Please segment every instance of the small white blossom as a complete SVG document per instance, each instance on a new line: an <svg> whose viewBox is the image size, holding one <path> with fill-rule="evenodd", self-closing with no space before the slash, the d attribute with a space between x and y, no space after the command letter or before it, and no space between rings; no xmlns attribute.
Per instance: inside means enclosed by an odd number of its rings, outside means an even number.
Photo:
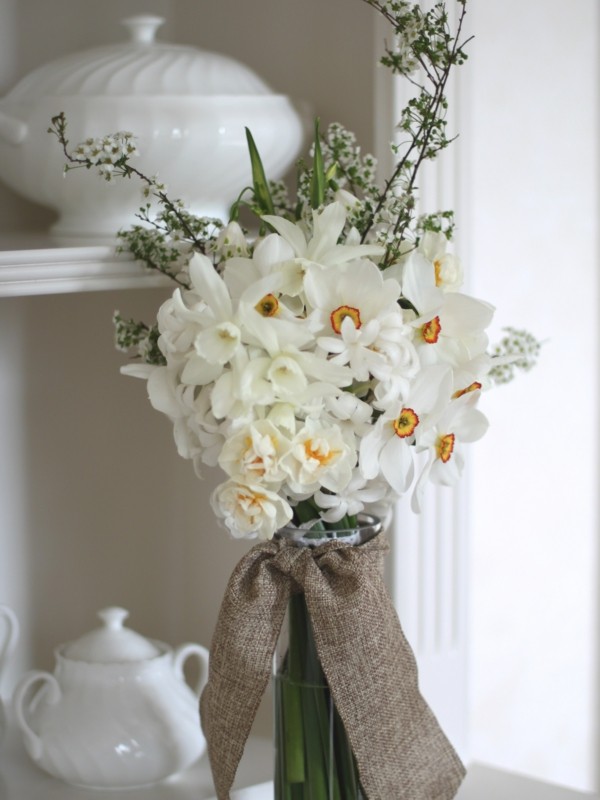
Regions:
<svg viewBox="0 0 600 800"><path fill-rule="evenodd" d="M247 257L249 253L248 243L243 231L238 222L232 221L222 229L217 238L215 249L224 259L229 259L235 256L240 257Z"/></svg>

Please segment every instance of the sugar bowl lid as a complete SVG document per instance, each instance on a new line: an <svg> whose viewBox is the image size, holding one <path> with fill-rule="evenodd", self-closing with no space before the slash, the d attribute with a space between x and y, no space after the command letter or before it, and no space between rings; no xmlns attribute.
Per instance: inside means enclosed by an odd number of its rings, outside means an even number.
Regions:
<svg viewBox="0 0 600 800"><path fill-rule="evenodd" d="M99 627L85 634L80 638L64 646L62 650L62 655L70 660L94 663L107 663L140 661L155 657L162 652L156 644L123 625L124 621L129 615L128 611L119 607L109 607L97 612L103 624Z"/></svg>
<svg viewBox="0 0 600 800"><path fill-rule="evenodd" d="M259 95L272 94L271 88L248 67L232 58L198 48L155 41L155 34L165 18L148 15L141 15L122 20L122 24L129 30L130 40L124 43L95 48L70 54L35 70L20 81L9 94L11 101L28 102L50 96L103 96L186 96Z"/></svg>

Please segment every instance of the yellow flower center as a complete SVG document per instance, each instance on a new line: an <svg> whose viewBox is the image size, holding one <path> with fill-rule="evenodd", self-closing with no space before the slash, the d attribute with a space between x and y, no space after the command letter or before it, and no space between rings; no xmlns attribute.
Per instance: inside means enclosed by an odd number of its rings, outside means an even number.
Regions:
<svg viewBox="0 0 600 800"><path fill-rule="evenodd" d="M437 316L421 327L421 334L424 341L429 344L437 343L441 330L441 325L439 316Z"/></svg>
<svg viewBox="0 0 600 800"><path fill-rule="evenodd" d="M258 492L254 493L247 491L239 491L237 494L237 498L239 505L244 507L249 516L261 515L262 511L261 504L268 499L266 495Z"/></svg>
<svg viewBox="0 0 600 800"><path fill-rule="evenodd" d="M277 314L279 307L279 303L277 299L273 294L269 293L262 298L255 306L255 309L264 317L271 317Z"/></svg>
<svg viewBox="0 0 600 800"><path fill-rule="evenodd" d="M392 424L396 435L401 438L407 438L413 434L419 422L419 417L412 408L403 408L400 413L397 419L394 420Z"/></svg>
<svg viewBox="0 0 600 800"><path fill-rule="evenodd" d="M334 331L339 334L341 331L341 327L344 319L348 317L352 320L355 327L358 330L361 326L361 321L359 309L346 305L342 305L334 310L331 314L330 317L331 324Z"/></svg>
<svg viewBox="0 0 600 800"><path fill-rule="evenodd" d="M439 437L436 444L437 457L442 460L443 463L447 463L450 459L453 452L455 441L455 435L451 433Z"/></svg>
<svg viewBox="0 0 600 800"><path fill-rule="evenodd" d="M480 390L482 388L482 384L476 381L471 384L467 387L457 391L452 395L452 399L456 399L468 393Z"/></svg>
<svg viewBox="0 0 600 800"><path fill-rule="evenodd" d="M435 281L436 287L440 287L442 285L443 281L441 272L442 268L442 259L436 259L433 263L435 274Z"/></svg>
<svg viewBox="0 0 600 800"><path fill-rule="evenodd" d="M253 452L252 441L251 437L246 437L245 440L246 449L243 454L243 457L246 467L259 477L263 477L265 475L266 471L263 458Z"/></svg>
<svg viewBox="0 0 600 800"><path fill-rule="evenodd" d="M318 441L315 445L311 439L304 441L304 448L307 459L312 459L317 461L321 466L325 466L331 462L338 455L340 451L334 450L327 450L327 452L323 452Z"/></svg>

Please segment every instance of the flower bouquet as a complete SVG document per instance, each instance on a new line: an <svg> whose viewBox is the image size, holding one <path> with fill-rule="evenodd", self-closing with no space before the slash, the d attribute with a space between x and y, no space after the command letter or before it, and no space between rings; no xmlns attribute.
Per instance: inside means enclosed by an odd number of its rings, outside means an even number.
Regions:
<svg viewBox="0 0 600 800"><path fill-rule="evenodd" d="M235 569L224 599L211 651L211 674L202 699L202 717L219 798L227 798L248 732L270 675L272 659L288 605L287 638L276 667L276 798L411 799L452 798L463 776L462 765L418 691L416 666L380 576L385 545L379 531L396 499L410 491L415 512L423 506L427 483L455 485L464 467L463 445L480 439L489 424L478 406L482 392L534 363L540 345L528 333L511 329L500 346L491 351L486 331L493 317L493 306L461 291L463 275L459 260L449 249L454 227L452 211L417 214L417 176L422 165L447 147L445 87L452 69L466 60L461 34L466 4L460 0L456 31L451 31L443 2L426 12L405 0L364 0L391 23L394 39L381 62L413 84L414 92L399 120L394 169L381 186L376 180L376 159L362 153L352 133L335 123L322 132L318 120L309 159L298 163L296 194L290 198L286 184L268 180L250 130L247 134L252 181L233 204L229 221L194 217L158 180L135 169L136 144L131 133L117 133L69 147L63 113L53 119L51 130L63 146L68 168L96 168L105 179L138 177L146 195L138 226L120 233L123 248L173 280L175 288L151 325L114 315L117 345L138 357L122 372L146 379L151 404L172 420L177 451L196 466L220 467L226 476L210 498L214 512L233 536L262 539Z"/></svg>

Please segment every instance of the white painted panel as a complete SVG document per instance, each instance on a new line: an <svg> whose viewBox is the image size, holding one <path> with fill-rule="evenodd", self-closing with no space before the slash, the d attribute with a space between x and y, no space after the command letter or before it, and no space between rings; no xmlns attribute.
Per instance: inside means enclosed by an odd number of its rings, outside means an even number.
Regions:
<svg viewBox="0 0 600 800"><path fill-rule="evenodd" d="M566 4L560 0L476 0L471 5L471 27L477 33L468 67L471 85L469 142L470 214L461 222L469 231L473 291L498 305L498 325L514 324L528 328L547 341L536 372L484 398L483 405L493 424L488 436L473 447L472 494L472 756L495 765L582 790L595 789L596 754L597 618L595 605L597 572L598 394L598 4L592 0Z"/></svg>

